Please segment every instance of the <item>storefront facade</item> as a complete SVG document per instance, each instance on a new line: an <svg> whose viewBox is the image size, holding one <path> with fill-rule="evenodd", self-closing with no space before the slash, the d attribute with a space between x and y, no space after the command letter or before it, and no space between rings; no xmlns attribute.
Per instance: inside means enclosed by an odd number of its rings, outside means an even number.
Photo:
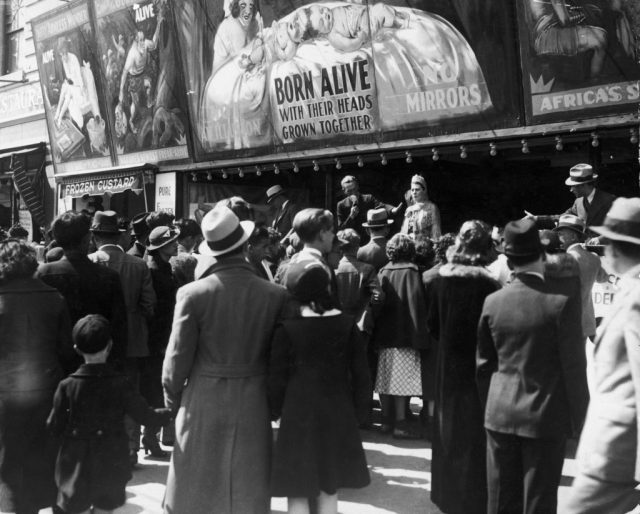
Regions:
<svg viewBox="0 0 640 514"><path fill-rule="evenodd" d="M143 187L127 188L129 199L116 200L122 192L104 191L102 205L118 206L126 216L162 206L186 217L224 197L240 194L256 206L257 215L267 217L263 191L277 182L288 187L300 202L332 208L338 199L340 178L348 173L359 177L363 189L394 205L403 199L411 174L422 173L428 180L430 197L441 207L445 229L454 230L461 220L476 216L497 224L527 212L558 212L572 202L564 181L569 166L586 161L597 167L603 188L620 195L638 194L638 43L640 8L631 0L612 6L572 8L568 32L551 6L528 0L383 2L358 5L342 2L272 2L268 5L246 2L168 2L157 8L153 2L79 0L35 18L32 24L58 195L58 208L80 207L101 180L125 180L130 172L140 172ZM584 49L568 34L581 32L603 36ZM82 195L71 186L92 182L95 187ZM322 14L330 13L333 25L321 25Z"/></svg>

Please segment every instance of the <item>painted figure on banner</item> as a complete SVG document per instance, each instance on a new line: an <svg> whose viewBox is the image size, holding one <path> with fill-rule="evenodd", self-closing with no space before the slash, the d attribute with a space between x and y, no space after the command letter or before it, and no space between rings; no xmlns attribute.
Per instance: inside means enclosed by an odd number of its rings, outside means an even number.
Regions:
<svg viewBox="0 0 640 514"><path fill-rule="evenodd" d="M174 31L171 27L168 0L153 0L142 4L132 3L130 7L120 10L114 5L109 6L97 5L99 47L103 54L102 61L114 123L116 147L119 155L160 148L186 145L186 96L180 92L180 78L176 61L177 51Z"/></svg>
<svg viewBox="0 0 640 514"><path fill-rule="evenodd" d="M42 61L42 67L46 72L43 79L45 107L50 114L52 121L51 127L54 159L58 162L110 155L105 135L105 122L101 112L95 78L90 57L80 48L79 41L88 36L81 31L64 34L38 44L38 48Z"/></svg>
<svg viewBox="0 0 640 514"><path fill-rule="evenodd" d="M640 8L634 0L523 0L524 24L529 35L529 47L524 49L523 65L530 81L531 93L534 97L532 111L533 116L573 110L612 106L617 104L636 103L640 95L636 81L640 76L640 67L637 62L636 41L640 33ZM552 93L567 93L563 99Z"/></svg>
<svg viewBox="0 0 640 514"><path fill-rule="evenodd" d="M176 13L190 104L201 147L204 152L266 147L310 141L350 138L372 138L382 128L391 130L438 124L446 120L477 116L492 109L493 105L480 65L468 41L449 21L433 13L406 7L393 7L383 2L369 3L334 1L281 5L269 3L263 13L257 0L225 0L224 11L216 5L203 5L192 0ZM222 19L214 32L201 21ZM201 54L206 62L197 62Z"/></svg>

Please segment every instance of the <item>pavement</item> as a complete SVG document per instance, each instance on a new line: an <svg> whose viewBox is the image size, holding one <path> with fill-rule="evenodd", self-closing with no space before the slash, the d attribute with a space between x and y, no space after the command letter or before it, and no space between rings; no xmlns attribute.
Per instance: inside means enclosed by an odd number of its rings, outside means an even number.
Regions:
<svg viewBox="0 0 640 514"><path fill-rule="evenodd" d="M372 483L366 488L357 490L340 490L339 495L339 514L443 514L429 499L431 480L430 466L431 462L431 444L425 440L397 440L376 430L361 431ZM158 460L144 456L144 451L139 452L139 463L127 488L127 503L114 513L119 514L162 514L161 505L169 463L168 459ZM576 443L572 442L568 447L564 465L562 481L559 490L559 513L563 513L562 506L566 500L569 487L575 473L576 465L574 457ZM287 509L286 498L273 498L271 505L271 513L285 513ZM51 509L43 510L40 514L49 514Z"/></svg>

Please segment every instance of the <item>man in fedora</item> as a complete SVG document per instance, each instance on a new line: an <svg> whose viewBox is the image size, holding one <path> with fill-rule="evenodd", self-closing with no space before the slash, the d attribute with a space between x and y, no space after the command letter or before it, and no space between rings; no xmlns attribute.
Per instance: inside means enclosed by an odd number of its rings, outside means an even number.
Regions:
<svg viewBox="0 0 640 514"><path fill-rule="evenodd" d="M134 216L131 221L131 233L134 238L134 244L129 248L123 248L129 254L141 258L145 256L147 238L150 232L146 222L146 220L150 213L144 212Z"/></svg>
<svg viewBox="0 0 640 514"><path fill-rule="evenodd" d="M592 289L595 281L604 282L608 277L602 268L600 258L595 254L587 250L583 243L584 242L586 225L584 219L571 214L564 214L559 217L558 225L554 229L560 240L562 249L578 263L581 285L582 321L583 335L585 339L594 337L596 328L595 316L592 298Z"/></svg>
<svg viewBox="0 0 640 514"><path fill-rule="evenodd" d="M578 472L572 486L565 512L570 514L611 513L626 513L638 504L637 484L640 480L640 447L638 441L638 424L640 393L640 198L620 199L615 200L602 225L592 229L605 239L605 256L616 274L621 276L620 287L608 316L604 318L595 341L596 382L578 450Z"/></svg>
<svg viewBox="0 0 640 514"><path fill-rule="evenodd" d="M148 321L152 318L156 303L156 296L153 288L150 271L143 259L126 253L119 243L121 230L118 226L118 217L115 211L96 212L91 228L97 251L89 255L90 259L118 272L124 297L124 304L127 315L127 350L125 362L125 372L134 384L138 384L145 365L145 359L149 356L148 337ZM130 457L133 465L139 448L140 428L132 419L127 418L126 425L130 443Z"/></svg>
<svg viewBox="0 0 640 514"><path fill-rule="evenodd" d="M172 331L163 366L162 380L166 406L177 412L175 445L169 470L164 501L164 513L208 514L213 510L230 514L268 514L270 507L269 482L272 438L266 379L270 340L287 299L285 288L258 277L246 259L246 244L254 229L253 221L242 221L226 206L218 205L203 217L202 228L208 251L217 261L213 274L182 287L178 292Z"/></svg>
<svg viewBox="0 0 640 514"><path fill-rule="evenodd" d="M584 220L588 228L595 225L601 225L615 197L615 196L600 190L595 187L595 181L598 176L594 171L592 165L581 163L570 168L569 178L565 182L570 188L576 199L571 207L565 213L570 214L580 217ZM589 229L586 235L590 236L594 235Z"/></svg>
<svg viewBox="0 0 640 514"><path fill-rule="evenodd" d="M275 185L267 189L266 193L267 199L267 204L271 206L273 210L273 217L270 226L281 234L282 239L286 240L292 229L293 224L293 220L299 209L289 198L284 188L280 185Z"/></svg>
<svg viewBox="0 0 640 514"><path fill-rule="evenodd" d="M69 310L72 324L88 314L100 314L106 317L110 322L113 340L113 348L109 360L120 369L124 366L127 344L126 330L127 316L124 308L123 295L120 278L116 272L94 263L87 257L90 240L90 220L86 215L73 211L69 211L58 216L54 221L52 227L53 236L64 252L64 256L58 261L42 264L38 268L37 275L43 282L57 289L65 299ZM104 212L98 211L95 216L100 219Z"/></svg>
<svg viewBox="0 0 640 514"><path fill-rule="evenodd" d="M512 283L486 297L478 326L477 379L480 397L485 407L484 423L487 433L487 454L488 514L507 512L542 512L552 514L557 510L557 491L561 478L566 438L580 431L588 403L584 347L582 338L580 304L577 291L545 279L542 249L535 221L529 217L506 224L504 235L504 251L515 273Z"/></svg>
<svg viewBox="0 0 640 514"><path fill-rule="evenodd" d="M367 212L367 220L362 225L366 230L370 237L369 242L358 250L357 255L357 259L371 265L378 271L388 262L388 258L386 254L386 248L390 227L394 222L388 218L387 211L383 208L371 209Z"/></svg>

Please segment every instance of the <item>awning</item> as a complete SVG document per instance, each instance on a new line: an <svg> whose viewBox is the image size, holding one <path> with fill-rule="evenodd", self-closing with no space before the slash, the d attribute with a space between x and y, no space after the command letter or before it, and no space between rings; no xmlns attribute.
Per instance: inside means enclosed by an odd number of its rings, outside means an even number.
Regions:
<svg viewBox="0 0 640 514"><path fill-rule="evenodd" d="M144 171L155 169L154 165L142 165L137 167L118 170L110 169L106 171L93 171L89 174L75 175L61 177L60 184L60 199L84 197L86 195L92 196L97 195L121 193L127 190L131 190L138 194L142 193L144 189Z"/></svg>

